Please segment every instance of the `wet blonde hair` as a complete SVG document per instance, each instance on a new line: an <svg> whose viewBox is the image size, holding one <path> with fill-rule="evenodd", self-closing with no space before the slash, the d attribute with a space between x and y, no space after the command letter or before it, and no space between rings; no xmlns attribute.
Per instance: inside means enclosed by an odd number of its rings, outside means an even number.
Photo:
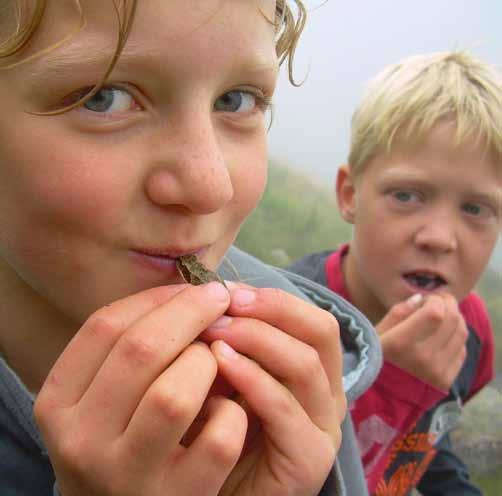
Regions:
<svg viewBox="0 0 502 496"><path fill-rule="evenodd" d="M455 51L413 56L387 67L368 83L362 100L352 117L349 163L355 176L363 172L368 162L378 154L389 152L396 137L414 144L419 143L439 122L451 120L456 126L454 147L468 138L480 139L500 162L502 158L502 77L499 71L464 51Z"/></svg>
<svg viewBox="0 0 502 496"><path fill-rule="evenodd" d="M48 0L0 0L0 65L5 60L20 53L29 42L41 24ZM289 79L293 85L297 86L293 73L293 63L297 44L306 22L307 13L303 0L276 0L275 19L269 19L276 27L276 51L280 65L287 60ZM56 112L65 111L80 105L95 95L106 81L117 61L127 40L138 4L138 0L111 0L115 9L119 26L117 45L109 65L104 72L100 81L96 83L95 88L77 102ZM79 29L85 25L81 8L80 0L73 0L81 17ZM52 47L48 47L34 56L39 55L65 42L66 38ZM5 29L9 25L12 32L3 40ZM255 0L259 9L259 0Z"/></svg>

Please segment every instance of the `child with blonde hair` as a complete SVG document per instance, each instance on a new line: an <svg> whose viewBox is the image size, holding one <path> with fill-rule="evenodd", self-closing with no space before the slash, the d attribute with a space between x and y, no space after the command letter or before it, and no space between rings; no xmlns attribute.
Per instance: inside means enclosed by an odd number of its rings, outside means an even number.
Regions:
<svg viewBox="0 0 502 496"><path fill-rule="evenodd" d="M292 5L285 0L194 0L102 1L0 0L0 298L0 492L2 496L23 495L101 496L334 495L367 493L349 419L345 419L346 397L357 397L373 379L379 365L379 345L364 317L320 286L279 273L231 246L243 221L259 201L266 181L266 112L275 89L280 62L291 59L306 16L301 0ZM226 283L185 284L177 267L199 279L218 267ZM256 287L237 281L230 267ZM342 360L353 367L342 376Z"/></svg>
<svg viewBox="0 0 502 496"><path fill-rule="evenodd" d="M493 334L485 305L473 291L491 256L502 227L502 77L493 67L464 52L447 52L412 56L386 68L370 82L352 120L352 136L349 163L339 168L336 185L338 205L343 218L354 226L351 241L337 249L310 255L296 262L290 269L326 286L349 300L368 317L378 330L384 356L384 365L375 383L351 408L370 494L404 496L415 486L423 495L480 495L469 479L466 468L452 450L448 433L457 422L461 407L492 379L494 372L494 349Z"/></svg>

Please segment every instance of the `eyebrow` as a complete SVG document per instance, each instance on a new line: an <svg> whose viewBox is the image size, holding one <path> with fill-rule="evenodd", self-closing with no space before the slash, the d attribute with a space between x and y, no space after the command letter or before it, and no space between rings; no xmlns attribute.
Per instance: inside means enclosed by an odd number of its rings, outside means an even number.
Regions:
<svg viewBox="0 0 502 496"><path fill-rule="evenodd" d="M80 44L73 44L59 47L54 54L50 53L45 56L35 59L31 62L29 72L31 78L38 82L65 78L77 69L85 68L89 70L100 70L104 74L111 62L115 49L115 45L104 48L96 47L96 51ZM128 44L122 51L114 68L154 67L159 65L155 61L155 50L146 54L144 47L137 47L133 44ZM246 73L265 73L278 71L278 60L270 60L255 53L255 56L243 61L239 69Z"/></svg>
<svg viewBox="0 0 502 496"><path fill-rule="evenodd" d="M412 182L429 186L430 182L427 177L427 175L420 172L403 170L388 170L382 176L384 181L398 181L403 183ZM469 195L481 201L502 205L502 190L497 185L491 185L484 190L476 189L476 185L472 185L472 189L468 193ZM430 186L435 187L435 184Z"/></svg>
<svg viewBox="0 0 502 496"><path fill-rule="evenodd" d="M38 80L51 79L66 76L69 71L73 71L78 67L86 67L100 69L105 72L111 62L115 50L115 46L104 49L98 49L94 50L82 47L78 44L73 44L62 47L59 47L55 53L50 53L42 57L34 59L30 64L30 76ZM126 50L124 49L119 58L120 65L138 65L144 57L139 51L133 49Z"/></svg>

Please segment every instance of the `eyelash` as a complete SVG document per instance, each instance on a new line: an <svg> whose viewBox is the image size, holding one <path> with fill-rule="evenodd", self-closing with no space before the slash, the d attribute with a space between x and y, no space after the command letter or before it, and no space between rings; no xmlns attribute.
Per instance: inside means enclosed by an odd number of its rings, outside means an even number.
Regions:
<svg viewBox="0 0 502 496"><path fill-rule="evenodd" d="M90 97L86 99L86 96L94 90L94 87L89 86L78 90L65 97L62 102L62 107L71 107L77 104L76 108L86 108L85 105L97 95L101 92L107 90L115 90L122 91L128 94L138 107L141 107L135 96L131 94L130 88L118 85L108 85L102 87ZM258 109L263 112L266 112L272 105L272 98L264 92L248 88L235 88L224 93L217 98L217 100L232 93L240 93L250 95L254 98L255 108L252 110ZM88 108L86 109L93 113L106 115L109 112L98 112ZM228 112L231 113L240 113L238 112Z"/></svg>

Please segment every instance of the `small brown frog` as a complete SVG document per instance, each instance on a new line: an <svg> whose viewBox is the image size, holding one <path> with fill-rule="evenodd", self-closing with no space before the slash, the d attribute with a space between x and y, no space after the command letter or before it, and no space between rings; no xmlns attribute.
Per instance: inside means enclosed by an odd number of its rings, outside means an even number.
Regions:
<svg viewBox="0 0 502 496"><path fill-rule="evenodd" d="M192 254L180 256L176 260L176 266L181 275L186 282L193 285L199 285L214 281L218 281L226 287L224 281L214 272L208 269L198 260L196 255Z"/></svg>

